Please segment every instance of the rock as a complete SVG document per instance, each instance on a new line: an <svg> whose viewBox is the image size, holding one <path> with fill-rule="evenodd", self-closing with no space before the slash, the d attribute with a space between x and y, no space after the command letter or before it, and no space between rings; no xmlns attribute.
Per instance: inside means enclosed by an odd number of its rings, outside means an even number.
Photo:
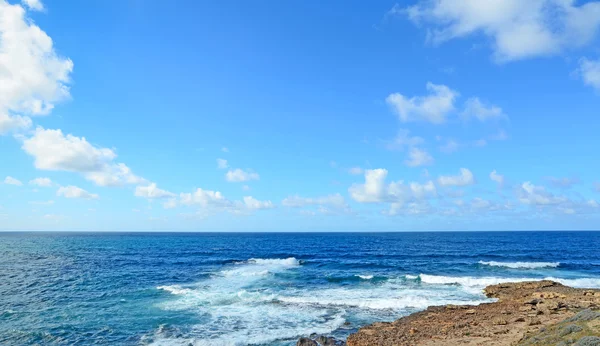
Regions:
<svg viewBox="0 0 600 346"><path fill-rule="evenodd" d="M584 336L575 343L574 342L573 346L600 346L600 337L594 336Z"/></svg>
<svg viewBox="0 0 600 346"><path fill-rule="evenodd" d="M538 299L534 299L530 300L523 303L527 305L532 305L534 306L540 303L542 303L542 300Z"/></svg>
<svg viewBox="0 0 600 346"><path fill-rule="evenodd" d="M477 312L473 309L469 309L465 311L465 314L470 315L476 314L474 313Z"/></svg>
<svg viewBox="0 0 600 346"><path fill-rule="evenodd" d="M303 337L297 341L296 346L319 346L316 341L313 340L309 338Z"/></svg>
<svg viewBox="0 0 600 346"><path fill-rule="evenodd" d="M528 324L529 326L533 326L540 325L541 323L540 319L536 317L532 318L531 318Z"/></svg>
<svg viewBox="0 0 600 346"><path fill-rule="evenodd" d="M519 317L515 319L515 322L525 322L525 318L523 317Z"/></svg>
<svg viewBox="0 0 600 346"><path fill-rule="evenodd" d="M332 337L327 337L322 335L318 337L317 336L316 340L320 346L333 346L340 345L341 343L341 341L339 341Z"/></svg>
<svg viewBox="0 0 600 346"><path fill-rule="evenodd" d="M506 320L504 319L496 319L494 322L495 325L506 325L508 324Z"/></svg>

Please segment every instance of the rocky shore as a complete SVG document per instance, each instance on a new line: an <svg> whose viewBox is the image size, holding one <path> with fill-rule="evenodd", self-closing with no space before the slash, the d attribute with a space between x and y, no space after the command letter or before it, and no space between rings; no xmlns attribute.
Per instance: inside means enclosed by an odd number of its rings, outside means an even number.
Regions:
<svg viewBox="0 0 600 346"><path fill-rule="evenodd" d="M347 346L373 346L458 345L521 345L600 346L600 290L577 289L564 286L553 281L539 281L535 282L508 283L489 286L484 291L489 298L498 298L497 302L471 306L436 306L389 323L376 323L362 328L347 339Z"/></svg>

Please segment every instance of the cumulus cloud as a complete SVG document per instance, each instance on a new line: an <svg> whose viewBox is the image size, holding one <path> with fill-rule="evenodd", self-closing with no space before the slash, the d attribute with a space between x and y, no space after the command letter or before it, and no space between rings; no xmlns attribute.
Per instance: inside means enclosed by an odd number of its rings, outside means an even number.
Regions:
<svg viewBox="0 0 600 346"><path fill-rule="evenodd" d="M0 135L12 130L31 126L30 116L46 115L52 110L55 104L70 97L68 82L74 65L70 59L58 56L53 47L52 39L31 20L26 15L25 9L19 5L11 5L5 1L0 0ZM40 1L29 0L24 2L32 10L44 9Z"/></svg>
<svg viewBox="0 0 600 346"><path fill-rule="evenodd" d="M600 60L590 60L586 58L582 58L579 63L579 68L576 72L580 75L584 83L585 84L594 88L600 91Z"/></svg>
<svg viewBox="0 0 600 346"><path fill-rule="evenodd" d="M460 148L460 144L456 141L452 139L448 139L445 144L444 144L439 147L440 151L444 152L445 153L451 153L455 152Z"/></svg>
<svg viewBox="0 0 600 346"><path fill-rule="evenodd" d="M436 124L441 124L445 122L448 116L455 108L455 101L459 94L455 91L444 85L438 85L428 82L426 87L429 94L425 96L420 96L408 97L398 93L390 94L385 100L389 104L399 117L402 122L419 121L424 121Z"/></svg>
<svg viewBox="0 0 600 346"><path fill-rule="evenodd" d="M21 186L23 185L21 181L17 179L10 176L8 176L4 179L4 183L10 185Z"/></svg>
<svg viewBox="0 0 600 346"><path fill-rule="evenodd" d="M60 129L52 130L38 127L30 137L23 139L22 149L34 158L34 164L36 168L43 170L78 172L83 174L85 178L101 186L116 186L126 184L141 184L147 182L143 178L136 176L124 163L115 163L116 154L112 149L97 147L88 142L85 137L77 137L70 134L64 135Z"/></svg>
<svg viewBox="0 0 600 346"><path fill-rule="evenodd" d="M503 175L499 174L498 174L496 170L493 170L490 174L489 176L491 180L499 184L499 185L503 185L505 180Z"/></svg>
<svg viewBox="0 0 600 346"><path fill-rule="evenodd" d="M398 209L407 202L412 202L436 196L437 192L435 184L431 181L422 184L417 182L412 182L408 185L401 181L396 181L389 184L385 182L388 172L386 169L374 169L365 171L365 184L353 184L349 189L350 196L356 201L362 203L395 203L394 208Z"/></svg>
<svg viewBox="0 0 600 346"><path fill-rule="evenodd" d="M256 173L248 171L245 171L241 169L235 169L233 170L229 170L226 174L226 180L229 182L244 182L254 180L259 180L260 176Z"/></svg>
<svg viewBox="0 0 600 346"><path fill-rule="evenodd" d="M51 179L43 177L39 177L41 178L36 178L32 180L29 181L29 184L32 185L40 187L48 187L52 186L52 182Z"/></svg>
<svg viewBox="0 0 600 346"><path fill-rule="evenodd" d="M217 167L220 169L227 169L228 167L228 161L224 159L219 158L218 160L217 158Z"/></svg>
<svg viewBox="0 0 600 346"><path fill-rule="evenodd" d="M408 157L405 161L405 164L410 167L415 167L427 165L431 165L434 161L433 157L429 154L426 150L418 148L412 148L409 153Z"/></svg>
<svg viewBox="0 0 600 346"><path fill-rule="evenodd" d="M568 49L579 48L591 43L596 35L600 24L600 3L595 1L583 3L578 6L574 0L493 0L489 1L473 0L420 0L417 4L403 9L394 8L392 13L405 15L414 23L425 26L428 32L428 39L437 44L453 39L478 34L483 34L491 39L495 58L500 62L558 54Z"/></svg>
<svg viewBox="0 0 600 346"><path fill-rule="evenodd" d="M217 191L205 190L198 188L195 192L191 193L180 193L180 200L183 205L199 205L205 207L217 205L222 206L231 204L231 202L224 197L221 192Z"/></svg>
<svg viewBox="0 0 600 346"><path fill-rule="evenodd" d="M485 105L479 98L475 97L470 97L465 103L464 109L461 113L464 119L470 119L474 118L482 122L493 119L497 119L504 118L505 116L502 109L500 107L493 105Z"/></svg>
<svg viewBox="0 0 600 346"><path fill-rule="evenodd" d="M61 196L67 198L71 198L92 199L96 199L100 197L96 194L90 193L83 189L75 186L69 185L71 186L64 186L60 187L57 191L57 196Z"/></svg>
<svg viewBox="0 0 600 346"><path fill-rule="evenodd" d="M440 176L438 179L438 184L442 186L466 186L474 184L475 182L474 176L470 170L465 168L460 168L460 174L455 176Z"/></svg>
<svg viewBox="0 0 600 346"><path fill-rule="evenodd" d="M136 187L134 195L137 197L152 199L171 198L177 196L173 193L165 190L159 189L155 183L152 183L146 186L138 186Z"/></svg>
<svg viewBox="0 0 600 346"><path fill-rule="evenodd" d="M567 201L566 197L560 196L556 196L552 193L548 191L542 186L537 186L529 182L524 182L519 188L517 192L518 197L520 202L524 204L533 205L553 205L562 203Z"/></svg>

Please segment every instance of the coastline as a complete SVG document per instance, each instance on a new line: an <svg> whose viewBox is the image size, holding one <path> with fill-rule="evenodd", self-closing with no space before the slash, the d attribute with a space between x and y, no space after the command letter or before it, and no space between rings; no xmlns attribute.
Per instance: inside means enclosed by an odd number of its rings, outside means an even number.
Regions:
<svg viewBox="0 0 600 346"><path fill-rule="evenodd" d="M487 297L499 299L496 302L461 306L451 305L430 307L423 311L415 313L392 322L377 322L361 328L347 339L347 346L366 346L379 345L383 346L444 345L576 345L600 345L600 290L572 288L550 280L489 285L484 291Z"/></svg>

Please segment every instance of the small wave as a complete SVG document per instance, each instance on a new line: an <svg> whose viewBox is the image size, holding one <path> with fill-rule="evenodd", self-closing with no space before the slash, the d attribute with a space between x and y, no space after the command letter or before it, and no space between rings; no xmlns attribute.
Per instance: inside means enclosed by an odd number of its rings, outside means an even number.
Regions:
<svg viewBox="0 0 600 346"><path fill-rule="evenodd" d="M288 257L290 258L281 259L273 258L275 259L270 259L252 258L247 261L248 264L264 265L267 266L274 265L279 266L296 267L301 265L300 261L293 257Z"/></svg>
<svg viewBox="0 0 600 346"><path fill-rule="evenodd" d="M172 285L170 286L161 286L155 287L159 290L163 290L175 295L179 295L188 294L193 292L194 291L188 288L184 288L178 285Z"/></svg>
<svg viewBox="0 0 600 346"><path fill-rule="evenodd" d="M357 277L363 280L370 280L374 278L374 276L372 275L357 275L359 274L355 275Z"/></svg>
<svg viewBox="0 0 600 346"><path fill-rule="evenodd" d="M410 275L408 274L404 276L407 280L414 280L419 279L419 276L417 275Z"/></svg>
<svg viewBox="0 0 600 346"><path fill-rule="evenodd" d="M484 265L495 267L503 267L513 269L529 269L550 268L555 268L559 266L561 262L511 262L483 261L479 261L479 264Z"/></svg>

